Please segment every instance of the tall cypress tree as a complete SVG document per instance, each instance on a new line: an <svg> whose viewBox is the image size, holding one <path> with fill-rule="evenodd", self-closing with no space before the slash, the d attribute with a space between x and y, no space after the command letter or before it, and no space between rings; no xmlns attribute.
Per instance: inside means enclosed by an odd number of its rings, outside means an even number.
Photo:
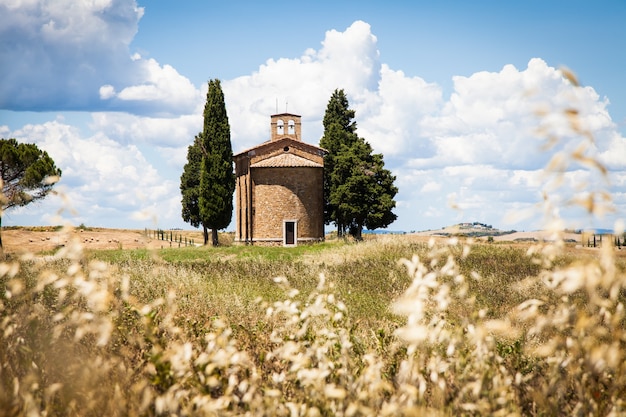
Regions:
<svg viewBox="0 0 626 417"><path fill-rule="evenodd" d="M335 91L329 102L324 119L324 135L320 142L321 146L327 149L328 153L325 157L325 176L324 180L325 202L325 223L334 222L338 228L338 233L341 237L346 231L358 240L362 240L362 231L365 226L371 230L388 226L398 217L392 212L396 205L394 198L398 191L394 184L395 178L390 171L384 168L383 154L374 154L370 145L356 134L356 124L353 120L355 113L348 108L348 101L342 89Z"/></svg>
<svg viewBox="0 0 626 417"><path fill-rule="evenodd" d="M214 246L218 245L218 231L228 226L231 222L233 209L233 195L235 187L235 177L232 164L233 156L232 147L230 139L230 128L220 81L216 79L209 81L206 104L204 110L204 125L203 130L196 138L193 145L188 148L188 160L181 178L181 191L183 195L183 219L194 225L202 224L204 235L204 243L208 244L208 228L212 231L212 242Z"/></svg>
<svg viewBox="0 0 626 417"><path fill-rule="evenodd" d="M337 205L332 202L330 197L332 190L336 188L336 183L333 183L333 177L335 169L336 160L343 146L349 146L358 140L356 133L356 122L353 120L355 116L355 111L349 108L349 103L344 91L341 89L336 89L329 100L323 121L324 130L324 134L320 141L320 146L324 148L328 151L324 158L324 220L326 224L335 223L337 230L339 236L343 236L346 230L347 225L338 211Z"/></svg>
<svg viewBox="0 0 626 417"><path fill-rule="evenodd" d="M356 121L353 120L355 116L355 111L349 108L349 103L346 95L343 89L336 89L329 100L323 121L323 125L325 130L330 128L331 124L336 123L345 131L349 133L355 133L357 128ZM332 142L334 138L330 137L326 139Z"/></svg>

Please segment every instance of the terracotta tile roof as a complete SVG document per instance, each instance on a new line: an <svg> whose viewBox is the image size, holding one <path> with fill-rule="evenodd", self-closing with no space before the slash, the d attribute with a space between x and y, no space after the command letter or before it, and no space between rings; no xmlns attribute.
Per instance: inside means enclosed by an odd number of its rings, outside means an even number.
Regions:
<svg viewBox="0 0 626 417"><path fill-rule="evenodd" d="M247 154L251 152L261 152L267 147L271 147L273 146L282 148L285 145L289 145L292 143L297 143L297 146L306 149L313 153L318 152L327 153L326 149L301 141L297 141L287 137L274 141L268 140L262 143L251 148L246 149L233 155L235 157Z"/></svg>
<svg viewBox="0 0 626 417"><path fill-rule="evenodd" d="M260 161L253 164L250 166L255 168L260 167L323 167L323 165L299 156L292 154L288 153L284 153Z"/></svg>

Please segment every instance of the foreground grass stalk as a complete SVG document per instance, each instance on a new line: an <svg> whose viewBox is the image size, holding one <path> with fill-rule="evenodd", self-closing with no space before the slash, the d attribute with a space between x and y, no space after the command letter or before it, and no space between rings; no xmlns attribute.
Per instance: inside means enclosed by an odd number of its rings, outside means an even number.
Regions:
<svg viewBox="0 0 626 417"><path fill-rule="evenodd" d="M213 264L211 273L158 260L126 259L113 264L87 259L80 246L70 246L51 259L18 258L0 263L2 291L0 307L0 415L248 415L252 416L465 415L623 415L626 411L626 338L624 327L625 268L610 247L603 248L599 257L565 258L537 247L530 251L534 257L551 257L534 263L524 255L524 250L453 240L431 243L401 262L409 277L399 298L396 287L385 285L390 313L378 321L356 315L338 294L347 292L341 281L353 279L346 275L327 280L324 273L304 292L292 286L286 276L267 283L272 300L253 294L242 304L243 289L229 286L233 313L214 309L220 266ZM386 251L411 253L417 247L408 239L392 245L382 240L349 261L375 268L375 262L387 263ZM350 302L366 302L367 298L357 297ZM482 259L494 259L496 267ZM258 275L240 279L259 280Z"/></svg>

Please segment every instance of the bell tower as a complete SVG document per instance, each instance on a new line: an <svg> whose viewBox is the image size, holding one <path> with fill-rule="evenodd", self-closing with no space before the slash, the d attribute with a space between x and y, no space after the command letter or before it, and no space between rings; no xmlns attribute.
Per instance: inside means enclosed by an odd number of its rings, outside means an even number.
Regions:
<svg viewBox="0 0 626 417"><path fill-rule="evenodd" d="M301 116L289 113L282 113L280 114L275 114L271 116L271 123L270 127L271 133L270 137L271 141L274 141L285 138L289 138L294 140L301 141Z"/></svg>

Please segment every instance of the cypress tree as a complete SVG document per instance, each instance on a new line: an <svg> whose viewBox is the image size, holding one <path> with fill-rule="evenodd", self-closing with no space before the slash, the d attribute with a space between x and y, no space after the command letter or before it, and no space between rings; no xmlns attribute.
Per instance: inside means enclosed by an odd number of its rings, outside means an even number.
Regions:
<svg viewBox="0 0 626 417"><path fill-rule="evenodd" d="M347 97L342 89L336 89L329 100L323 121L323 124L325 131L330 128L331 124L337 123L344 131L351 133L355 133L357 128L356 121L353 120L355 116L355 111L349 108L349 103ZM334 142L332 136L325 139Z"/></svg>
<svg viewBox="0 0 626 417"><path fill-rule="evenodd" d="M230 137L230 127L226 110L224 97L219 80L210 80L207 95L207 100L204 111L204 127L202 136L201 147L203 157L201 166L199 203L200 215L204 225L212 230L212 246L218 246L218 230L226 228L231 223L233 208L233 196L235 188L235 177L233 169L233 155Z"/></svg>
<svg viewBox="0 0 626 417"><path fill-rule="evenodd" d="M328 151L324 163L324 173L325 217L326 225L333 221L337 226L339 236L343 236L346 231L356 239L361 240L364 226L371 230L386 227L398 218L392 211L395 207L394 198L398 191L394 184L395 178L390 171L384 168L383 154L374 154L370 145L356 134L356 124L353 120L355 112L348 108L348 101L343 90L335 90L329 102L324 119L324 134L319 144Z"/></svg>
<svg viewBox="0 0 626 417"><path fill-rule="evenodd" d="M338 210L337 205L333 203L330 197L332 190L334 190L341 179L338 176L333 183L336 160L343 146L350 146L359 139L356 134L355 110L350 109L347 97L342 89L336 89L329 100L323 120L324 134L320 141L320 146L324 148L328 151L324 158L324 220L326 224L334 223L337 227L338 236L343 236L346 230L347 225Z"/></svg>
<svg viewBox="0 0 626 417"><path fill-rule="evenodd" d="M233 207L233 197L235 186L235 177L232 164L233 156L230 134L230 127L220 80L209 80L206 103L204 110L204 122L203 131L196 136L194 143L188 149L188 160L181 178L181 190L183 197L183 219L196 227L203 225L204 244L208 244L208 228L212 231L212 245L218 246L218 230L226 228L231 223Z"/></svg>

